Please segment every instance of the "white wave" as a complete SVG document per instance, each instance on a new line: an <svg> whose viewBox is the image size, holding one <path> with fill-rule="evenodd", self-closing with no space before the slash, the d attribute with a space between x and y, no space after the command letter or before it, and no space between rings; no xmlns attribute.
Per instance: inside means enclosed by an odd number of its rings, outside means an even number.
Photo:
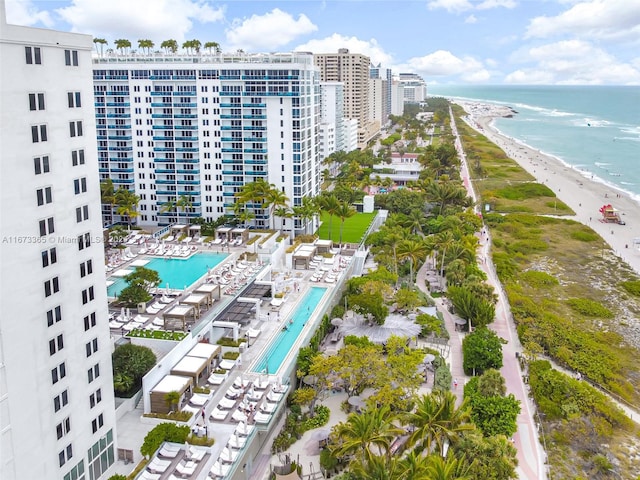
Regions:
<svg viewBox="0 0 640 480"><path fill-rule="evenodd" d="M606 166L610 166L612 164L610 163L594 162L596 166L600 167L601 168Z"/></svg>
<svg viewBox="0 0 640 480"><path fill-rule="evenodd" d="M614 137L613 139L614 141L618 140L629 141L640 142L640 137Z"/></svg>
<svg viewBox="0 0 640 480"><path fill-rule="evenodd" d="M633 186L637 184L630 182L621 181L619 182L623 185Z"/></svg>

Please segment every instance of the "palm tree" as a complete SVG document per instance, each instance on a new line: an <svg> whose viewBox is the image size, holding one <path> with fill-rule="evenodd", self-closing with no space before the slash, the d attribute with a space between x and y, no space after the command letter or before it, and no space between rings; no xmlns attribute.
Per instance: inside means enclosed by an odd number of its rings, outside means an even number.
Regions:
<svg viewBox="0 0 640 480"><path fill-rule="evenodd" d="M387 458L383 456L375 456L367 460L362 460L356 459L349 462L349 471L354 477L360 480L417 480L427 477L409 476L405 475L401 460L396 457Z"/></svg>
<svg viewBox="0 0 640 480"><path fill-rule="evenodd" d="M133 218L139 216L137 209L140 199L141 198L134 193L122 187L115 192L116 203L118 206L116 213L122 216L126 216L128 220L128 229L130 230Z"/></svg>
<svg viewBox="0 0 640 480"><path fill-rule="evenodd" d="M148 39L139 39L138 41L138 45L140 49L141 49L147 53L147 56L150 52L150 51L154 46L155 45L153 41Z"/></svg>
<svg viewBox="0 0 640 480"><path fill-rule="evenodd" d="M118 39L114 41L117 50L121 51L121 53L126 53L126 50L130 48L131 46L131 42L127 39Z"/></svg>
<svg viewBox="0 0 640 480"><path fill-rule="evenodd" d="M112 179L108 178L101 181L100 184L101 204L105 205L109 205L110 219L110 225L113 225L114 219L114 206L116 202L115 190L114 185Z"/></svg>
<svg viewBox="0 0 640 480"><path fill-rule="evenodd" d="M183 212L184 214L185 212L186 223L188 226L189 222L189 219L187 213L187 209L191 208L193 204L192 201L191 197L187 195L181 195L178 199L176 203L176 207L177 209L182 208ZM178 223L179 221L179 215L178 217Z"/></svg>
<svg viewBox="0 0 640 480"><path fill-rule="evenodd" d="M273 217L275 208L286 207L289 200L285 193L277 188L273 185L269 185L269 189L266 193L264 200L264 206L267 206L269 210L269 224L270 228L275 228L274 220Z"/></svg>
<svg viewBox="0 0 640 480"><path fill-rule="evenodd" d="M339 236L339 242L342 246L343 227L346 219L353 216L358 212L352 206L345 202L341 202L338 209L337 208L336 215L341 221Z"/></svg>
<svg viewBox="0 0 640 480"><path fill-rule="evenodd" d="M468 480L472 478L471 473L472 464L468 464L463 458L456 458L452 455L448 455L444 457L433 455L429 457L428 456L429 462L425 477L413 477L416 478L427 478L430 480Z"/></svg>
<svg viewBox="0 0 640 480"><path fill-rule="evenodd" d="M385 241L388 246L392 248L394 263L394 273L398 279L398 260L397 249L403 239L403 237L399 233L393 232L386 236Z"/></svg>
<svg viewBox="0 0 640 480"><path fill-rule="evenodd" d="M170 40L166 40L161 43L161 48L165 49L166 54L167 53L171 53L175 54L176 53L178 49L178 45L177 41L173 39L168 39Z"/></svg>
<svg viewBox="0 0 640 480"><path fill-rule="evenodd" d="M410 284L412 288L414 284L413 273L415 268L420 261L426 258L428 249L424 241L408 240L403 240L398 247L398 256L400 260L409 260L410 272Z"/></svg>
<svg viewBox="0 0 640 480"><path fill-rule="evenodd" d="M438 455L443 456L446 444L453 445L462 433L474 429L474 425L470 421L470 409L466 398L459 407L456 407L456 395L449 391L437 390L428 395L422 395L417 399L414 411L406 413L403 417L405 423L415 427L407 442L408 446L415 447L417 453L431 453L435 451Z"/></svg>
<svg viewBox="0 0 640 480"><path fill-rule="evenodd" d="M187 50L188 55L194 53L192 52L199 53L201 47L201 43L198 39L192 39L194 40L189 40L185 41L182 45L182 48L186 50Z"/></svg>
<svg viewBox="0 0 640 480"><path fill-rule="evenodd" d="M332 218L337 212L340 206L340 203L337 197L333 193L328 195L323 195L318 198L318 204L321 210L330 215L328 234L330 240L332 238Z"/></svg>
<svg viewBox="0 0 640 480"><path fill-rule="evenodd" d="M337 425L334 431L340 443L336 446L333 452L335 456L342 456L353 455L361 461L369 462L379 454L384 455L388 460L391 456L390 446L394 439L404 431L393 424L394 416L387 404L380 408L370 408L359 414L350 414L346 421Z"/></svg>
<svg viewBox="0 0 640 480"><path fill-rule="evenodd" d="M211 42L207 42L204 44L204 48L208 50L211 55L212 51L212 49L215 54L219 54L221 50L220 51L220 47L219 43L209 41Z"/></svg>
<svg viewBox="0 0 640 480"><path fill-rule="evenodd" d="M165 394L164 397L165 402L170 410L171 411L173 411L173 406L177 406L181 396L179 392L175 391L172 391Z"/></svg>
<svg viewBox="0 0 640 480"><path fill-rule="evenodd" d="M280 230L282 236L283 234L284 226L286 218L290 218L294 215L293 214L286 206L282 206L275 209L274 208L273 214L281 219L281 226Z"/></svg>
<svg viewBox="0 0 640 480"><path fill-rule="evenodd" d="M195 39L191 41L192 47L194 49L195 53L199 53L202 45L200 40L196 39Z"/></svg>
<svg viewBox="0 0 640 480"><path fill-rule="evenodd" d="M175 201L170 199L162 205L159 211L161 213L169 213L175 210L177 214L177 206ZM179 216L176 222L177 223L179 223Z"/></svg>
<svg viewBox="0 0 640 480"><path fill-rule="evenodd" d="M93 42L96 46L97 49L99 45L99 49L100 57L104 56L103 55L104 46L108 44L107 40L103 38L95 38L94 37Z"/></svg>

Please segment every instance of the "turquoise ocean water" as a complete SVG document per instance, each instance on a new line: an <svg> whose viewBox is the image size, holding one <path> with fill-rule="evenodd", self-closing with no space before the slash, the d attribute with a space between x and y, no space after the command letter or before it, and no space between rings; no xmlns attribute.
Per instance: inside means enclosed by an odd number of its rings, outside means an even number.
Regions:
<svg viewBox="0 0 640 480"><path fill-rule="evenodd" d="M471 100L510 106L519 113L512 118L499 118L493 125L504 134L554 157L584 172L585 176L606 183L626 192L640 203L640 87L608 86L445 86L429 85L429 95Z"/></svg>

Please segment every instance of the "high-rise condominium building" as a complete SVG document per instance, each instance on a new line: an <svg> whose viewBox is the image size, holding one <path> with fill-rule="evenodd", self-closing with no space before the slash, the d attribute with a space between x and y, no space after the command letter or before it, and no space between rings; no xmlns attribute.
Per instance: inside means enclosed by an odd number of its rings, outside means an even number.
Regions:
<svg viewBox="0 0 640 480"><path fill-rule="evenodd" d="M358 148L365 148L367 144L378 132L370 116L369 93L369 76L370 58L361 54L350 53L348 49L339 49L338 53L314 54L314 61L319 68L321 81L326 82L344 82L344 107L345 117L349 119L356 119L358 123Z"/></svg>
<svg viewBox="0 0 640 480"><path fill-rule="evenodd" d="M422 102L426 100L427 96L427 85L424 80L420 75L413 73L400 73L398 79L404 88L404 101L409 103Z"/></svg>
<svg viewBox="0 0 640 480"><path fill-rule="evenodd" d="M157 53L144 56L111 55L94 59L93 71L100 179L113 179L114 187L128 189L140 197L137 222L142 225L165 225L177 222L184 223L185 217L202 217L211 221L225 214L234 215L235 194L247 183L261 178L286 194L290 207L300 205L303 197L319 194L320 172L318 144L320 116L319 76L311 54L298 53L241 55L209 54L186 55ZM270 215L260 204L247 204L254 216L250 223L260 228L269 227ZM107 223L111 220L110 206L103 205L104 218ZM285 230L292 230L292 220L286 220ZM302 220L296 219L296 229L303 229ZM115 221L127 220L115 214ZM177 203L183 207L170 208Z"/></svg>
<svg viewBox="0 0 640 480"><path fill-rule="evenodd" d="M391 113L392 97L392 84L393 78L391 69L383 68L379 65L376 67L370 67L370 79L379 79L381 80L379 97L382 97L378 100L376 95L376 102L380 104L380 118L378 119L374 114L373 118L379 120L382 126L386 124Z"/></svg>
<svg viewBox="0 0 640 480"><path fill-rule="evenodd" d="M2 266L0 286L0 479L5 480L47 479L68 480L94 480L105 477L104 473L114 462L115 417L111 362L111 345L107 316L100 196L97 171L91 56L92 36L7 25L3 0L0 4L0 153L0 262Z"/></svg>

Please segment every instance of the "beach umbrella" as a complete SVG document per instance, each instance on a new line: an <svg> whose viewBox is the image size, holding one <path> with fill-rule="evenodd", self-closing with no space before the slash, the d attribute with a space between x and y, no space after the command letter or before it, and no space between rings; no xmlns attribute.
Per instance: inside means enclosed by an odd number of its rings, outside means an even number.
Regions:
<svg viewBox="0 0 640 480"><path fill-rule="evenodd" d="M122 307L121 310L121 318L124 319L125 319L126 315L125 314L125 307Z"/></svg>
<svg viewBox="0 0 640 480"><path fill-rule="evenodd" d="M334 326L339 326L343 324L343 322L342 318L334 318L331 320L331 324Z"/></svg>

